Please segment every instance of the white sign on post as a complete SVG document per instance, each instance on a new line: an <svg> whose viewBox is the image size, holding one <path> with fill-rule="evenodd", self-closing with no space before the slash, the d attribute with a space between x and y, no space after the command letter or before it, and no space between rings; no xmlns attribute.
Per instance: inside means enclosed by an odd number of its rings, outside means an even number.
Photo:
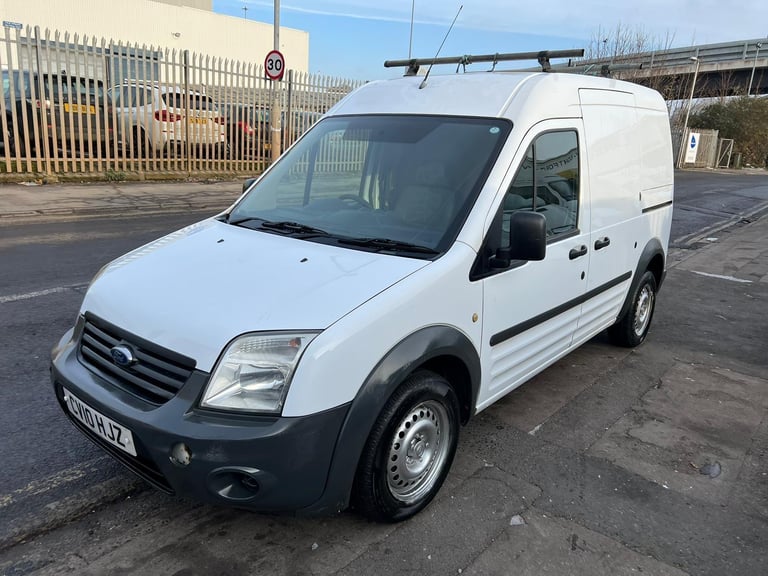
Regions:
<svg viewBox="0 0 768 576"><path fill-rule="evenodd" d="M284 57L280 51L276 50L272 50L266 56L264 65L265 73L268 79L273 80L281 80L283 76L285 68L285 62Z"/></svg>
<svg viewBox="0 0 768 576"><path fill-rule="evenodd" d="M685 163L695 163L697 154L698 146L700 138L700 133L691 132L689 136L685 157Z"/></svg>

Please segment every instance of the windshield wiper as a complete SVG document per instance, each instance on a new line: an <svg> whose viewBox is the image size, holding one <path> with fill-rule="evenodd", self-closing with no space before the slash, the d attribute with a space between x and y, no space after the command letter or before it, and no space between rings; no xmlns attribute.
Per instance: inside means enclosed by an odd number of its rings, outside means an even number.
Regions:
<svg viewBox="0 0 768 576"><path fill-rule="evenodd" d="M262 221L260 228L288 234L298 234L304 236L310 235L315 236L326 236L330 235L327 231L307 225L290 221Z"/></svg>
<svg viewBox="0 0 768 576"><path fill-rule="evenodd" d="M261 229L288 235L299 235L303 237L312 236L328 236L329 233L321 229L291 221L269 221L262 218L254 217L244 217L228 221L230 224L238 226L251 223L259 225L254 229Z"/></svg>
<svg viewBox="0 0 768 576"><path fill-rule="evenodd" d="M231 220L231 214L227 214L224 221L232 225L239 226L246 223L261 222L265 220L257 217L242 217Z"/></svg>
<svg viewBox="0 0 768 576"><path fill-rule="evenodd" d="M407 242L394 240L385 238L340 238L337 243L364 247L368 247L383 251L407 252L436 255L440 252L428 247Z"/></svg>

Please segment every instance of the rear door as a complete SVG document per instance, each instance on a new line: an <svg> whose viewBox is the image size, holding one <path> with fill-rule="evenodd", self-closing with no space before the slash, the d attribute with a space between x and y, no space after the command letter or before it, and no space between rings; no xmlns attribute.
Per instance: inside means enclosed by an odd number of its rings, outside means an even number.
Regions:
<svg viewBox="0 0 768 576"><path fill-rule="evenodd" d="M547 247L545 259L541 261L513 262L506 268L491 260L473 270L473 276L483 283L484 300L483 313L483 337L481 355L483 381L478 401L478 409L482 409L562 356L570 349L579 318L583 296L586 290L589 259L589 202L584 187L580 185L582 165L580 150L583 139L580 120L559 120L540 123L523 143L524 156L519 160L519 168L506 180L504 200L484 244L484 255L495 253L497 247L507 245L511 214L517 211L537 211L547 218ZM558 175L572 182L576 193L571 208L550 201L536 190L546 176Z"/></svg>
<svg viewBox="0 0 768 576"><path fill-rule="evenodd" d="M637 154L639 129L633 93L610 90L581 89L580 94L586 142L585 157L589 165L589 184L591 192L591 233L588 244L592 253L587 285L590 298L585 304L576 337L579 343L614 322L624 301L639 253L643 249L647 233L641 230L641 201L639 191L639 173L640 159Z"/></svg>

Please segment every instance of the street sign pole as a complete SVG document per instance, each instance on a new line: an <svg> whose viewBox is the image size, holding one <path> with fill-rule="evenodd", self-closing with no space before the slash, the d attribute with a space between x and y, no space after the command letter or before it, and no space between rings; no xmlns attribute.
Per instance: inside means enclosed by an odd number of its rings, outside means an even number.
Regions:
<svg viewBox="0 0 768 576"><path fill-rule="evenodd" d="M271 152L271 156L273 163L279 157L282 149L282 127L280 97L281 94L279 80L273 80L272 89L273 100L270 115ZM279 33L280 23L280 0L274 0L274 51L280 51Z"/></svg>

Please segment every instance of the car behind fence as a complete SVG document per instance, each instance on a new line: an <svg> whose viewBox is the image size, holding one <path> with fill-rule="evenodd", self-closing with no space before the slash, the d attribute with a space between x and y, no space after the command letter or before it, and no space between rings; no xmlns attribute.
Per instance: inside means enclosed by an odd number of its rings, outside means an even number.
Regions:
<svg viewBox="0 0 768 576"><path fill-rule="evenodd" d="M361 83L289 70L281 82L268 81L260 64L217 58L187 51L78 37L70 34L28 27L24 30L5 30L0 39L0 64L2 68L3 98L0 102L0 173L60 174L67 173L134 173L150 175L154 172L189 174L261 172L272 159L275 146L284 150L340 99ZM280 113L279 139L271 136L276 132L269 119ZM349 154L356 157L359 152L351 149Z"/></svg>

